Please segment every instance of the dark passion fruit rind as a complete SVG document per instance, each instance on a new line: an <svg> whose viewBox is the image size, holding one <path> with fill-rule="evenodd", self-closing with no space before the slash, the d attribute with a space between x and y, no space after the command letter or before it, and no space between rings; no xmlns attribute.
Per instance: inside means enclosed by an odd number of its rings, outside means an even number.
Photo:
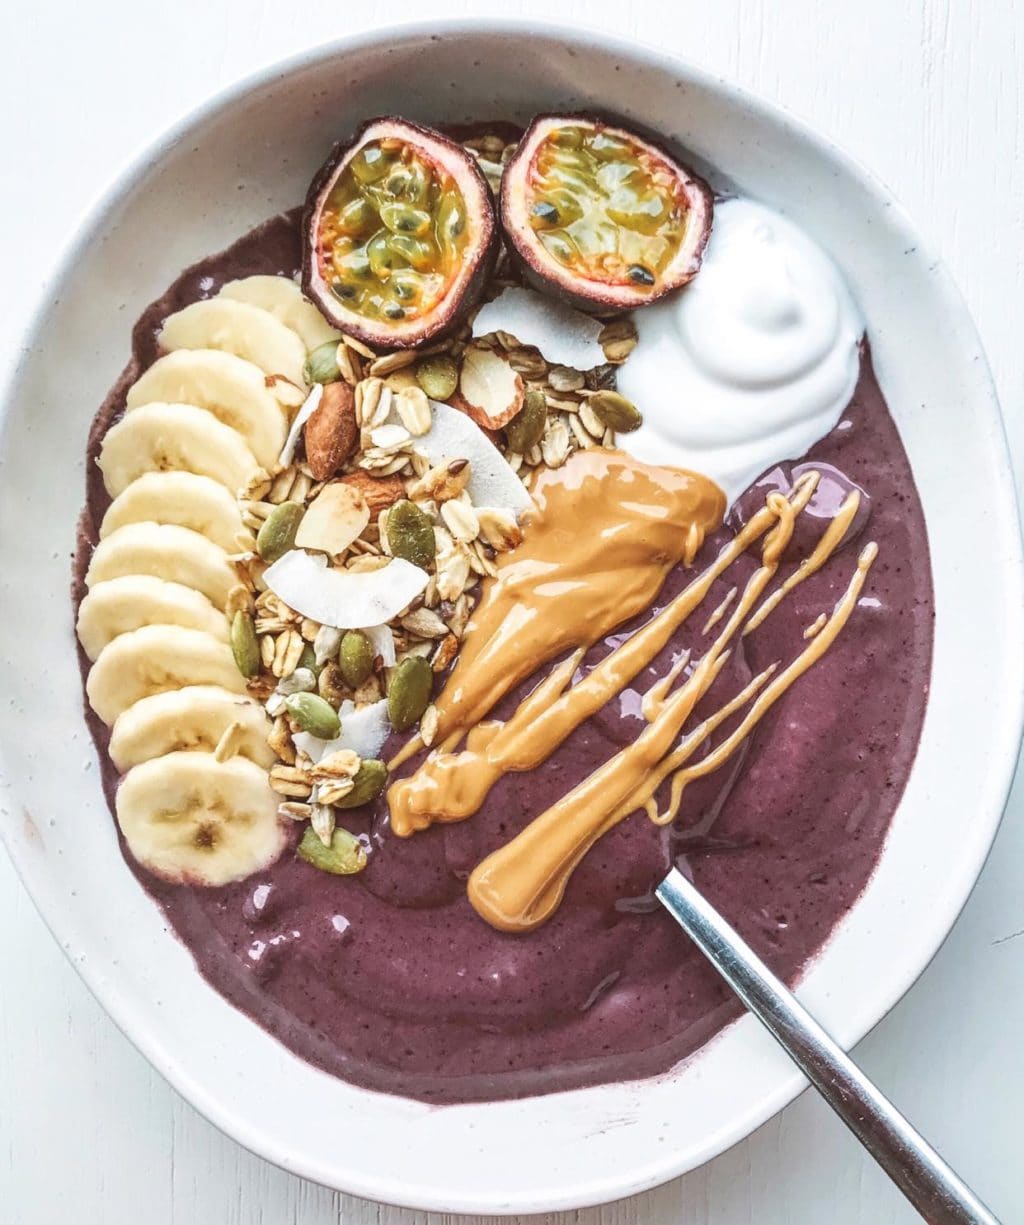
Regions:
<svg viewBox="0 0 1024 1225"><path fill-rule="evenodd" d="M505 234L531 284L593 314L611 314L640 307L687 283L698 271L712 225L713 195L707 184L648 138L587 115L544 115L534 118L501 176L501 216Z"/></svg>
<svg viewBox="0 0 1024 1225"><path fill-rule="evenodd" d="M303 290L330 323L365 343L382 348L411 348L453 328L476 303L486 284L500 245L491 190L472 156L442 134L394 116L369 120L350 143L336 147L309 187L303 217Z"/></svg>

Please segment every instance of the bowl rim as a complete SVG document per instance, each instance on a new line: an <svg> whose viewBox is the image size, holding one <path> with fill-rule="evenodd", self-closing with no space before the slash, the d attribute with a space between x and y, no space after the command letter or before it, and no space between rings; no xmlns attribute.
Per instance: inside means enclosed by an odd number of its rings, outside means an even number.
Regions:
<svg viewBox="0 0 1024 1225"><path fill-rule="evenodd" d="M232 109L258 88L347 53L431 37L506 36L551 38L579 48L614 54L676 75L784 126L811 150L838 164L886 206L891 216L917 237L934 270L934 292L944 311L953 316L978 353L975 398L985 400L993 421L993 459L1001 508L1015 526L1012 564L1005 576L1014 647L1002 673L1012 681L1024 680L1024 553L1016 488L1003 418L988 361L968 307L946 266L884 182L852 155L789 109L684 58L644 42L589 26L525 18L455 17L377 26L309 47L273 61L212 92L149 139L137 145L79 215L33 302L0 378L0 426L6 416L12 393L30 353L28 344L59 292L61 281L118 201L135 187L192 128ZM40 915L76 972L121 1032L186 1100L217 1128L253 1153L311 1181L377 1201L424 1210L505 1215L580 1208L649 1190L727 1151L788 1104L808 1085L796 1068L754 1107L738 1117L728 1134L712 1136L697 1157L674 1158L672 1148L657 1160L635 1168L631 1178L609 1177L591 1183L588 1192L502 1202L502 1206L457 1192L411 1187L346 1171L342 1187L336 1174L292 1151L284 1151L257 1126L235 1116L203 1084L192 1081L161 1042L134 1024L131 1006L116 983L95 970L89 959L78 956L74 929L61 931L61 902L27 858L21 856L5 822L0 822L0 833L15 869ZM979 826L971 842L971 854L957 865L958 897L951 900L941 922L929 929L926 952L917 970L878 1001L875 1021L833 1029L842 1046L849 1049L875 1027L918 980L944 943L975 886L997 833L1014 775L1024 723L1024 683L1020 683L1008 705L1014 713L990 739L990 751L999 768L989 773ZM7 787L0 771L0 795Z"/></svg>

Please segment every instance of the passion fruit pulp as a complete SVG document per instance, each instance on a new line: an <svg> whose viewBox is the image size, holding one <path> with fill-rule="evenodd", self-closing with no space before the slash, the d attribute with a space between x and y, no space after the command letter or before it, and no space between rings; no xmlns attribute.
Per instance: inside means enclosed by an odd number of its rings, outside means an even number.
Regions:
<svg viewBox="0 0 1024 1225"><path fill-rule="evenodd" d="M332 325L370 345L386 348L409 348L453 328L478 300L494 262L499 242L493 199L485 179L471 155L440 133L393 116L369 121L350 144L336 149L313 181L307 196L304 218L303 289Z"/></svg>
<svg viewBox="0 0 1024 1225"><path fill-rule="evenodd" d="M640 307L685 284L697 273L712 224L713 196L706 183L655 144L637 134L584 115L544 116L534 119L504 171L501 189L502 222L508 239L523 265L524 275L539 287L593 313L606 314Z"/></svg>

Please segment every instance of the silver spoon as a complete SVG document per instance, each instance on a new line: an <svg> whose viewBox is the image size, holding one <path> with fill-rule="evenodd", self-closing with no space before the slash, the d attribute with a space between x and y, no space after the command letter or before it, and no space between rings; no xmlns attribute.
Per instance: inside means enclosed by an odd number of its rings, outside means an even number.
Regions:
<svg viewBox="0 0 1024 1225"><path fill-rule="evenodd" d="M997 1219L938 1154L879 1091L736 932L675 867L655 890L658 898L746 1006L761 1021L929 1225L1000 1225Z"/></svg>

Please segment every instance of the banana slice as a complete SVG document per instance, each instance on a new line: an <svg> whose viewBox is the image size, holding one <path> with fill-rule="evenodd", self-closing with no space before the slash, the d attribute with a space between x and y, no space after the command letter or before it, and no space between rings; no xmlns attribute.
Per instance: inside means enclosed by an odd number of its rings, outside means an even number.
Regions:
<svg viewBox="0 0 1024 1225"><path fill-rule="evenodd" d="M119 635L101 651L89 673L86 690L91 706L101 720L110 727L122 712L140 700L153 694L197 684L213 684L240 694L245 692L245 682L235 663L230 647L204 631L172 625L149 625Z"/></svg>
<svg viewBox="0 0 1024 1225"><path fill-rule="evenodd" d="M228 620L200 591L150 575L130 574L97 583L86 595L80 605L77 623L78 637L88 658L93 662L109 643L117 637L146 625L169 624L203 631L222 642L228 642Z"/></svg>
<svg viewBox="0 0 1024 1225"><path fill-rule="evenodd" d="M298 335L308 351L326 343L340 341L342 335L328 323L313 304L305 298L297 284L285 276L256 275L226 283L221 289L218 296L245 302L269 312Z"/></svg>
<svg viewBox="0 0 1024 1225"><path fill-rule="evenodd" d="M232 493L260 478L264 471L240 435L204 409L177 403L152 403L131 411L105 434L98 461L107 491L114 498L143 473L154 471L186 471L206 476L223 485Z"/></svg>
<svg viewBox="0 0 1024 1225"><path fill-rule="evenodd" d="M146 472L129 485L109 506L99 530L101 540L127 524L142 522L179 525L197 532L230 553L254 548L254 537L244 524L236 501L224 486L208 477L186 472Z"/></svg>
<svg viewBox="0 0 1024 1225"><path fill-rule="evenodd" d="M263 371L258 366L231 353L210 349L193 349L189 347L167 354L155 362L129 390L125 406L130 410L152 402L185 403L208 410L220 421L239 432L262 467L272 469L283 447L288 427L286 412L274 394L267 388Z"/></svg>
<svg viewBox="0 0 1024 1225"><path fill-rule="evenodd" d="M267 770L275 762L275 755L266 742L273 726L261 704L217 686L199 685L163 692L141 699L118 716L111 733L109 754L116 768L123 773L142 762L180 750L214 750L226 730L234 724L240 724L232 755L243 756Z"/></svg>
<svg viewBox="0 0 1024 1225"><path fill-rule="evenodd" d="M140 764L129 771L118 788L115 807L119 825L135 858L153 873L171 882L215 886L237 881L272 864L287 845L287 833L277 815L278 798L268 785L266 771L242 757L233 757L219 763L210 752L175 752Z"/></svg>
<svg viewBox="0 0 1024 1225"><path fill-rule="evenodd" d="M244 302L218 297L193 303L168 317L158 338L160 346L167 351L183 349L213 349L228 352L253 363L267 374L282 375L301 388L305 386L303 369L306 357L306 347L296 334L268 312Z"/></svg>
<svg viewBox="0 0 1024 1225"><path fill-rule="evenodd" d="M175 525L143 522L125 525L99 542L94 551L85 579L86 586L90 587L120 576L133 575L149 575L196 589L222 612L226 606L229 594L239 581L225 551L197 532Z"/></svg>

